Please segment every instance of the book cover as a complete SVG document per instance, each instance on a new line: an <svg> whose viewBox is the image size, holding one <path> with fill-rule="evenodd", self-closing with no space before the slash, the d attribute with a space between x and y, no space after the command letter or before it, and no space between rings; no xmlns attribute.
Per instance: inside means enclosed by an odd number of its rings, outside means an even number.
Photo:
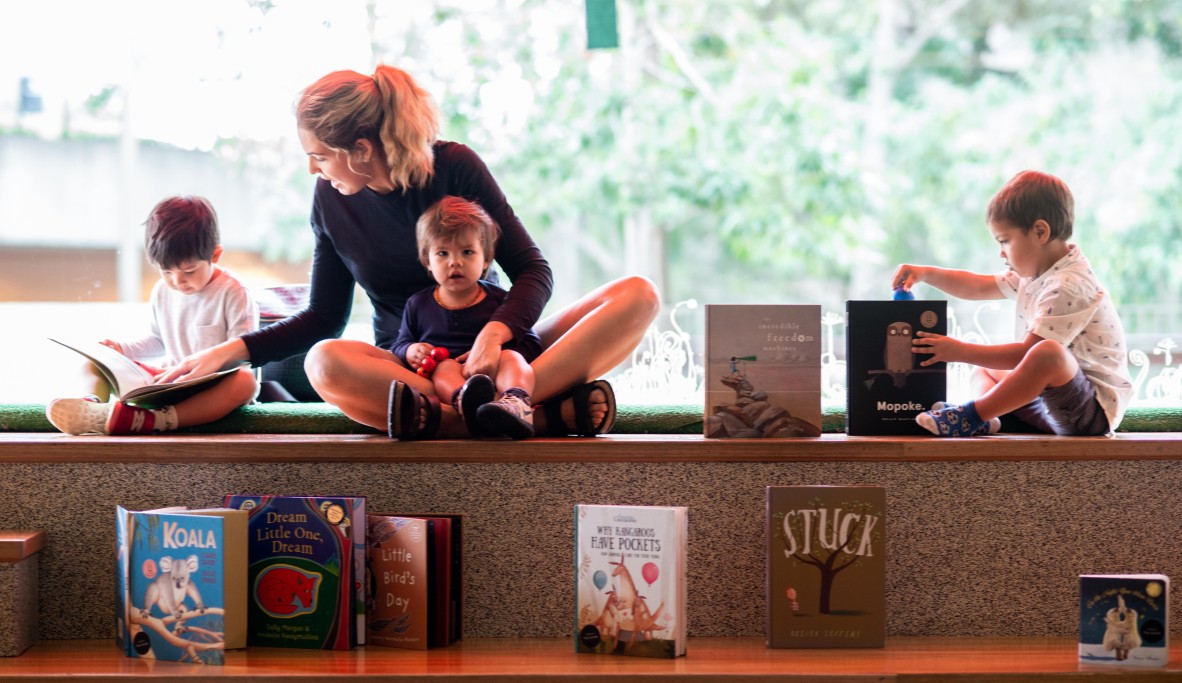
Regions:
<svg viewBox="0 0 1182 683"><path fill-rule="evenodd" d="M947 302L943 300L891 301L847 301L846 350L847 390L846 431L852 435L928 435L927 431L915 422L916 415L931 408L934 403L946 400L946 363L940 362L924 368L919 365L926 355L912 353L912 341L918 331L947 334Z"/></svg>
<svg viewBox="0 0 1182 683"><path fill-rule="evenodd" d="M199 377L163 384L155 384L152 375L132 359L113 349L96 342L66 342L51 338L50 340L81 355L90 361L111 386L113 394L121 400L131 405L152 409L175 404L213 385L238 368L231 368Z"/></svg>
<svg viewBox="0 0 1182 683"><path fill-rule="evenodd" d="M706 308L704 436L715 438L760 438L815 437L821 435L821 306L815 305L771 304L759 305L708 304Z"/></svg>
<svg viewBox="0 0 1182 683"><path fill-rule="evenodd" d="M116 510L116 642L126 656L219 665L224 663L224 649L245 647L247 609L244 594L240 587L246 576L246 514L231 510L189 510L178 508L133 512L118 506Z"/></svg>
<svg viewBox="0 0 1182 683"><path fill-rule="evenodd" d="M686 653L686 607L687 509L683 507L629 506L579 504L575 506L575 599L575 643L577 652L666 658L681 656Z"/></svg>
<svg viewBox="0 0 1182 683"><path fill-rule="evenodd" d="M325 649L351 649L359 643L359 631L364 630L364 592L365 514L363 497L316 496L226 495L226 507L247 511L249 535L248 600L248 641L249 645Z"/></svg>
<svg viewBox="0 0 1182 683"><path fill-rule="evenodd" d="M886 555L885 489L873 486L768 486L766 490L766 539L767 643L771 648L800 648L883 647L885 631L885 577Z"/></svg>
<svg viewBox="0 0 1182 683"><path fill-rule="evenodd" d="M1121 665L1165 666L1169 660L1168 625L1169 578L1159 574L1127 574L1123 575L1083 575L1079 577L1080 605L1079 660L1089 663Z"/></svg>
<svg viewBox="0 0 1182 683"><path fill-rule="evenodd" d="M367 620L370 644L413 649L424 649L448 645L461 637L460 520L459 515L422 517L370 514L368 536L369 541L368 567L370 598Z"/></svg>

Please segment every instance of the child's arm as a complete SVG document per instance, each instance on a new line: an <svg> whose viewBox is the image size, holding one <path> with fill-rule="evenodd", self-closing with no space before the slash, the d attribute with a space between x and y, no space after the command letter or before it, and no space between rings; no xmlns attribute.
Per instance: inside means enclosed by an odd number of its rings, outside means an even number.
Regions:
<svg viewBox="0 0 1182 683"><path fill-rule="evenodd" d="M1025 356L1028 350L1043 338L1028 332L1022 341L1003 344L976 344L966 342L942 335L920 331L913 341L912 352L927 357L918 364L925 367L937 362L961 362L992 369L1009 370L1017 366Z"/></svg>
<svg viewBox="0 0 1182 683"><path fill-rule="evenodd" d="M952 296L967 300L984 300L1005 298L997 284L993 275L929 266L902 264L897 269L892 279L892 289L902 288L908 292L915 283L923 282Z"/></svg>

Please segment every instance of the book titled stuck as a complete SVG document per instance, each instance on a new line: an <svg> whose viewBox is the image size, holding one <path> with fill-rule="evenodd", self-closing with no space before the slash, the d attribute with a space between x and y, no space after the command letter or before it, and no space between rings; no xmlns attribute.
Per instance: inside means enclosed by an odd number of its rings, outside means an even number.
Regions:
<svg viewBox="0 0 1182 683"><path fill-rule="evenodd" d="M686 598L687 520L685 507L594 505L575 505L576 567L575 643L577 652L661 658L681 657L686 651Z"/></svg>
<svg viewBox="0 0 1182 683"><path fill-rule="evenodd" d="M155 383L151 373L132 359L113 349L97 342L67 342L50 338L54 342L81 355L90 361L109 384L114 395L125 403L145 408L154 409L176 404L187 398L214 385L237 368L231 368L203 376L170 383Z"/></svg>
<svg viewBox="0 0 1182 683"><path fill-rule="evenodd" d="M706 306L705 375L705 436L712 438L764 438L815 437L821 435L821 306L815 305L776 304L711 304Z"/></svg>
<svg viewBox="0 0 1182 683"><path fill-rule="evenodd" d="M883 647L885 630L885 579L886 553L885 490L880 486L768 486L766 490L766 540L767 644L773 648L848 648Z"/></svg>
<svg viewBox="0 0 1182 683"><path fill-rule="evenodd" d="M1116 575L1083 575L1079 577L1080 607L1079 658L1081 662L1112 665L1149 666L1165 666L1169 659L1169 578L1161 574L1120 574Z"/></svg>
<svg viewBox="0 0 1182 683"><path fill-rule="evenodd" d="M913 353L912 342L919 331L947 335L947 300L847 301L846 351L847 391L846 432L851 435L927 435L927 431L915 422L915 417L946 398L946 363L938 362L928 366L921 366L927 355Z"/></svg>
<svg viewBox="0 0 1182 683"><path fill-rule="evenodd" d="M116 641L121 650L130 657L220 665L224 663L224 649L245 648L247 624L246 587L247 557L247 521L245 512L220 508L193 510L178 507L144 511L132 511L116 506Z"/></svg>

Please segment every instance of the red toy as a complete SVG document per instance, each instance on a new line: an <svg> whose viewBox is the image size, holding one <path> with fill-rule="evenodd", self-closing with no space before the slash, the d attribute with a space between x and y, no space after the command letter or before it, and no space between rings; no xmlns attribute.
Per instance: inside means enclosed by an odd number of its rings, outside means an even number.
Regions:
<svg viewBox="0 0 1182 683"><path fill-rule="evenodd" d="M429 378L439 363L447 359L450 355L448 349L444 347L434 347L428 356L422 360L419 367L416 372L421 376Z"/></svg>

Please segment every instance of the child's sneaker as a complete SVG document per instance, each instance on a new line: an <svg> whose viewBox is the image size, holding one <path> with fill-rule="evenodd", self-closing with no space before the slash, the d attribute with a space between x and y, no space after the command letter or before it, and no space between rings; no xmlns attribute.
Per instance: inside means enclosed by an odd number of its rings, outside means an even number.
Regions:
<svg viewBox="0 0 1182 683"><path fill-rule="evenodd" d="M74 435L91 434L106 434L106 424L112 408L110 403L103 403L95 396L89 395L82 398L62 398L51 401L46 407L46 416L53 426L63 433Z"/></svg>
<svg viewBox="0 0 1182 683"><path fill-rule="evenodd" d="M477 374L470 377L456 392L452 401L453 406L466 426L470 436L475 437L495 436L482 427L477 414L480 407L493 401L496 397L496 389L494 381L488 376L483 374Z"/></svg>
<svg viewBox="0 0 1182 683"><path fill-rule="evenodd" d="M918 414L915 419L917 423L928 431L938 436L945 437L969 437L987 433L991 426L988 422L982 420L976 411L974 402L970 401L962 405L955 405Z"/></svg>
<svg viewBox="0 0 1182 683"><path fill-rule="evenodd" d="M152 410L128 405L120 401L114 403L106 423L106 434L113 435L151 434L156 426L156 415Z"/></svg>
<svg viewBox="0 0 1182 683"><path fill-rule="evenodd" d="M493 434L507 436L514 439L524 439L534 436L532 416L533 411L529 394L520 388L510 388L498 399L480 406L476 414L482 426Z"/></svg>

